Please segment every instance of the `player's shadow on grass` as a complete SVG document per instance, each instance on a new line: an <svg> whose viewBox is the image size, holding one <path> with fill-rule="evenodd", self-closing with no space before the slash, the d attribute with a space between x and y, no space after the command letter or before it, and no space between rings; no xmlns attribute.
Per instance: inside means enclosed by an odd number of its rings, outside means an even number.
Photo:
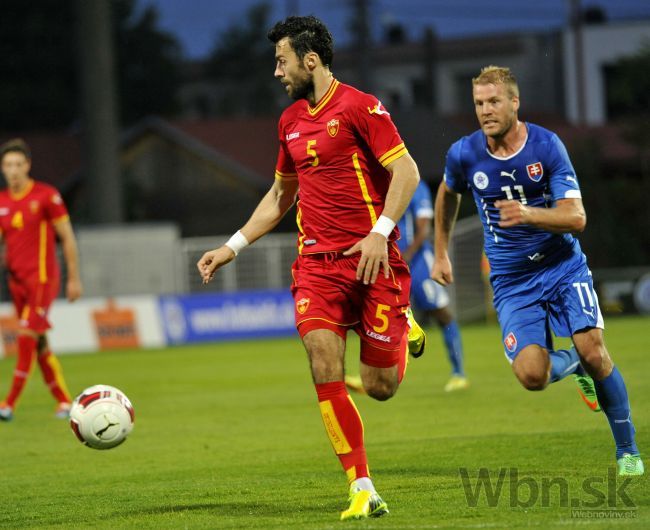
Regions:
<svg viewBox="0 0 650 530"><path fill-rule="evenodd" d="M169 505L153 506L145 508L125 511L113 512L112 517L124 517L130 515L165 515L194 511L205 511L215 515L235 517L270 516L275 517L293 515L297 513L316 513L321 515L328 511L335 513L341 509L340 503L333 498L299 506L288 504L284 505L274 501L263 503L253 501L231 502L216 501L207 503L189 503Z"/></svg>

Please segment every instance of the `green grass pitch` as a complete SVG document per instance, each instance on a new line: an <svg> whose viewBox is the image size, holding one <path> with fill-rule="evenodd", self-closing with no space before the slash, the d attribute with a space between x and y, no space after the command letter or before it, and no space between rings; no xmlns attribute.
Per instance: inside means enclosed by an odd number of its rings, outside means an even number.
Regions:
<svg viewBox="0 0 650 530"><path fill-rule="evenodd" d="M169 348L156 351L127 351L61 357L71 392L99 383L114 385L126 392L136 408L136 428L124 445L109 451L95 451L79 444L66 423L53 417L54 404L35 370L12 423L0 424L0 528L338 528L342 525L369 528L412 528L627 527L650 528L649 475L615 486L607 476L614 462L614 447L605 416L590 412L579 399L573 381L565 380L540 393L527 392L518 385L503 355L498 327L477 325L462 328L470 389L449 395L441 391L449 371L439 332L430 328L428 351L422 359L412 361L401 389L393 399L381 404L361 395L354 398L363 417L370 466L376 486L392 512L383 518L351 523L338 522L339 511L345 507L347 483L324 433L303 349L298 338ZM626 379L641 449L650 448L649 318L609 318L606 333L607 345ZM481 467L491 473L494 488L500 469L504 475L501 492L490 502L484 494L469 503L459 469L468 475L471 495ZM14 361L0 361L0 395L6 392ZM351 337L348 356L350 371L357 370L357 339ZM578 518L562 497L562 483L567 494L586 517ZM538 497L527 503L536 487Z"/></svg>

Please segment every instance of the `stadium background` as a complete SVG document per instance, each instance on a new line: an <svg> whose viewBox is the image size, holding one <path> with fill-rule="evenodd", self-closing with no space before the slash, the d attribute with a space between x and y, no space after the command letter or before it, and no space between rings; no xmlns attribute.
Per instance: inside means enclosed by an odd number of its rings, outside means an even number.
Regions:
<svg viewBox="0 0 650 530"><path fill-rule="evenodd" d="M633 374L644 373L650 305L650 223L646 203L650 193L650 11L645 1L555 2L520 8L510 1L481 2L403 1L357 1L243 3L238 9L220 2L193 1L215 22L210 45L196 48L174 2L41 0L5 6L0 28L5 59L0 86L0 141L20 135L33 147L33 175L60 188L68 205L79 240L84 299L73 306L57 300L52 312L52 343L57 353L103 353L98 356L70 356L63 359L73 392L99 382L119 385L147 412L134 434L133 449L124 448L126 461L135 462L151 438L145 419L160 420L154 397L142 389L148 384L131 372L156 364L157 390L179 396L171 381L193 362L218 375L218 389L200 379L186 382L184 395L225 406L218 393L235 385L264 397L270 382L236 357L237 351L264 367L263 352L284 349L300 354L299 343L272 337L293 336L289 267L295 255L294 224L291 211L277 231L243 253L208 286L201 286L194 264L204 250L218 246L242 224L271 182L276 152L276 120L287 101L272 73L273 59L264 34L275 19L290 13L317 14L334 28L337 45L333 72L341 80L377 94L389 109L424 177L434 188L440 180L446 150L454 139L475 129L470 79L486 63L508 65L516 72L522 91L521 117L555 130L567 145L581 182L589 223L580 240L590 260L605 316L637 314L614 321L612 334L635 390L643 394ZM435 416L443 425L436 435L448 443L455 438L453 415L480 400L481 385L509 385L511 377L502 361L480 262L482 233L469 195L464 201L452 251L459 278L451 293L454 306L469 331L466 348L469 369L476 370L475 393L450 404L435 396ZM1 433L19 463L30 451L19 440L52 433L55 451L79 452L60 427L32 410L46 398L33 382L19 409L22 422ZM11 371L16 322L2 284L0 390L6 389ZM432 356L413 376L415 397L437 393L444 373L441 350L434 346ZM10 527L38 524L66 525L66 515L43 507L32 512L14 498L18 504L0 522ZM288 371L277 379L300 388L299 397L306 401L304 359L287 358L286 352L276 354ZM183 398L169 409L176 421L204 424L211 411L186 413ZM239 412L230 407L227 430L217 420L214 436L229 432L234 442L242 434L230 429ZM210 458L228 458L233 445L222 440ZM118 455L109 457L116 483L125 475ZM489 440L501 431L488 421L480 429ZM182 436L176 431L168 447L154 447L167 456ZM485 465L493 465L488 448L498 451L498 443L484 443ZM636 404L639 426L648 425L647 413ZM488 341L494 365L481 358ZM396 408L396 417L408 421L408 408ZM170 528L182 522L163 510ZM249 525L245 519L233 518L225 526ZM497 527L510 521L487 516ZM428 434L420 431L413 436L423 444ZM255 414L257 409L243 406L239 413ZM185 0L183 10L192 11L194 2ZM91 466L95 454L80 458ZM85 516L85 524L98 523L92 516ZM561 420L561 428L571 429L570 421ZM137 497L146 513L147 498ZM194 524L211 526L199 517Z"/></svg>

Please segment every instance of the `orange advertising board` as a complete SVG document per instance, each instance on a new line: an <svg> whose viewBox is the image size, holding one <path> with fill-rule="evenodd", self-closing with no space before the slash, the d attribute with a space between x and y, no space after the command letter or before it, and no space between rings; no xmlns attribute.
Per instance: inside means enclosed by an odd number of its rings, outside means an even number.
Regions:
<svg viewBox="0 0 650 530"><path fill-rule="evenodd" d="M94 324L100 350L101 349L135 348L140 346L140 342L136 324L135 312L131 308L125 307L117 307L113 299L108 299L105 308L94 310L92 314Z"/></svg>
<svg viewBox="0 0 650 530"><path fill-rule="evenodd" d="M19 319L13 314L7 315L0 316L0 336L3 343L5 357L17 355L17 338L19 327Z"/></svg>

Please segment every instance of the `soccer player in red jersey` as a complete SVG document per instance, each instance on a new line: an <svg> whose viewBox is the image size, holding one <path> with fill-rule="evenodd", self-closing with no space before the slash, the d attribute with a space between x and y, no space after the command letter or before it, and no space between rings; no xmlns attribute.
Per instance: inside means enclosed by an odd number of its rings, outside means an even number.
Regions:
<svg viewBox="0 0 650 530"><path fill-rule="evenodd" d="M71 401L62 374L60 364L49 348L46 332L50 327L47 317L48 310L59 291L59 267L56 256L56 235L60 239L67 270L66 297L72 302L81 296L82 288L79 276L76 241L66 208L58 191L50 185L34 181L30 176L31 154L28 145L20 139L14 139L0 146L0 164L7 183L7 189L0 192L0 232L6 246L6 267L9 273L9 289L20 321L17 361L12 384L6 399L0 405L0 420L12 420L15 406L31 370L35 353L46 384L58 403L56 417L67 419Z"/></svg>
<svg viewBox="0 0 650 530"><path fill-rule="evenodd" d="M297 200L298 257L292 268L296 325L308 354L323 421L332 445L349 479L349 506L340 519L362 518L387 514L387 505L378 495L369 476L361 418L344 385L344 361L347 330L354 330L361 338L360 371L367 395L379 400L387 400L395 394L405 368L408 350L418 353L424 347L424 333L408 315L410 275L395 243L398 235L394 224L403 214L419 181L418 171L387 111L378 99L337 81L331 71L333 48L331 34L318 18L311 17L290 17L276 24L267 35L275 45L276 75L294 102L281 116L278 129L280 147L273 185L247 222L223 247L205 253L196 265L205 283L209 281L217 269L234 259L243 248L272 230Z"/></svg>

